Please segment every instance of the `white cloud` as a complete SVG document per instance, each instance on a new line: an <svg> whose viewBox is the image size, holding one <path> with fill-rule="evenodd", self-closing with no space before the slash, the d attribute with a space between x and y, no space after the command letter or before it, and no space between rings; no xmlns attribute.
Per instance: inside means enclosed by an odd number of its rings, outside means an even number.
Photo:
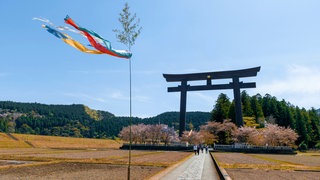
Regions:
<svg viewBox="0 0 320 180"><path fill-rule="evenodd" d="M129 100L129 98L124 95L120 92L114 92L109 96L113 99L122 100Z"/></svg>
<svg viewBox="0 0 320 180"><path fill-rule="evenodd" d="M70 97L74 97L85 100L100 102L104 103L105 101L106 103L106 100L102 98L99 97L95 97L87 94L81 93L63 93L63 95Z"/></svg>
<svg viewBox="0 0 320 180"><path fill-rule="evenodd" d="M206 103L207 104L211 105L217 100L213 98L215 97L214 96L210 96L200 92L191 92L193 93L189 93L187 94L191 97L189 98L194 98L199 99Z"/></svg>
<svg viewBox="0 0 320 180"><path fill-rule="evenodd" d="M290 65L286 67L285 71L284 76L278 77L279 79L274 80L270 82L265 82L259 85L256 90L262 95L268 93L272 95L290 102L295 105L307 108L313 107L320 108L320 67L314 66L308 66L293 64L295 65Z"/></svg>
<svg viewBox="0 0 320 180"><path fill-rule="evenodd" d="M134 96L133 99L139 102L145 102L143 103L147 102L150 102L150 98L146 96L136 95L138 96Z"/></svg>
<svg viewBox="0 0 320 180"><path fill-rule="evenodd" d="M113 99L120 100L124 100L129 101L129 96L127 96L123 94L120 92L115 92L113 93L109 96ZM135 95L132 97L132 101L139 102L149 102L150 100L150 98L146 96L139 95Z"/></svg>

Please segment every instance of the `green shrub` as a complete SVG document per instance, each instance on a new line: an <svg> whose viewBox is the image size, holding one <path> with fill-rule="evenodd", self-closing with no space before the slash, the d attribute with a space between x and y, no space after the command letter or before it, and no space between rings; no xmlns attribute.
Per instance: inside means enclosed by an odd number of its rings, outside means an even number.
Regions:
<svg viewBox="0 0 320 180"><path fill-rule="evenodd" d="M308 147L305 143L304 141L300 143L299 146L299 150L301 151L305 151L309 148Z"/></svg>

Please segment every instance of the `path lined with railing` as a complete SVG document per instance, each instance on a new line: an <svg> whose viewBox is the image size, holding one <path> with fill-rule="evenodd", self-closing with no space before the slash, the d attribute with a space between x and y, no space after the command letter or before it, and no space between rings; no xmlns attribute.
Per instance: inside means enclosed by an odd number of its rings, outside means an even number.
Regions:
<svg viewBox="0 0 320 180"><path fill-rule="evenodd" d="M209 153L205 153L205 150L202 154L200 151L199 155L192 155L189 159L175 167L171 168L169 172L165 172L159 175L157 175L151 178L151 179L172 180L212 180L219 179L219 177L217 173L212 159Z"/></svg>

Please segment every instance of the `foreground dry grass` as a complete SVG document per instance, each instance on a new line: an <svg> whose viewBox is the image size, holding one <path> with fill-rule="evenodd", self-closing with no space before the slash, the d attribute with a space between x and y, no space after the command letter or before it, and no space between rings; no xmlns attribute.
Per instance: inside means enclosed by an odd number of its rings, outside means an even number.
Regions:
<svg viewBox="0 0 320 180"><path fill-rule="evenodd" d="M31 147L40 148L71 148L75 149L79 148L83 149L84 148L119 148L122 144L122 142L114 141L115 140L99 139L77 138L66 137L48 136L35 135L19 134L9 134L12 136L8 136L10 135L4 133L0 133L0 148L33 148Z"/></svg>
<svg viewBox="0 0 320 180"><path fill-rule="evenodd" d="M313 179L320 180L320 153L302 153L295 155L254 154L232 153L219 153L215 152L213 154L220 166L224 168L231 177L233 179L249 180L254 179L295 179Z"/></svg>
<svg viewBox="0 0 320 180"><path fill-rule="evenodd" d="M40 179L46 180L50 179L54 180L61 179L73 179L77 180L88 179L98 179L123 180L127 179L127 166L120 165L100 164L69 163L55 163L39 166L30 166L18 168L12 168L0 171L0 179L27 179ZM144 179L149 177L154 174L163 169L162 167L142 166L131 166L131 179Z"/></svg>
<svg viewBox="0 0 320 180"><path fill-rule="evenodd" d="M0 179L75 179L79 180L84 179L107 179L118 180L127 179L128 159L128 150L119 150L121 143L110 140L104 140L77 138L72 138L45 136L24 135L16 134L10 135L0 133L0 162ZM133 151L131 161L131 179L147 179L168 167L175 164L188 157L191 153L184 152L142 151Z"/></svg>
<svg viewBox="0 0 320 180"><path fill-rule="evenodd" d="M47 149L27 148L29 149L0 149L1 153L0 160L0 179L82 179L127 179L128 157L128 151L111 149L105 150L79 150ZM132 151L131 179L146 179L170 166L179 162L189 156L192 153L182 152L165 152L143 151Z"/></svg>

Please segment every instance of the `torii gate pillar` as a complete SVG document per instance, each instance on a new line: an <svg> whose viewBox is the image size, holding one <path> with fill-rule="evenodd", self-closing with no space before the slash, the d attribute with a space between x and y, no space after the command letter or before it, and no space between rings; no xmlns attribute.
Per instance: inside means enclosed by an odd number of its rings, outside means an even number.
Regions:
<svg viewBox="0 0 320 180"><path fill-rule="evenodd" d="M246 69L229 71L211 72L200 73L184 74L163 74L163 75L167 82L176 82L180 81L182 83L177 87L168 87L168 92L181 92L180 101L180 121L179 130L179 134L180 138L185 130L186 118L186 111L187 91L213 90L224 89L233 89L234 96L235 106L236 125L239 127L243 126L242 110L241 108L240 89L243 88L256 88L256 82L243 83L241 80L241 83L239 78L256 76L258 71L260 71L260 67L256 67L254 68ZM211 80L218 79L230 79L231 77L232 81L227 84L219 84L213 85ZM202 85L192 86L188 85L188 81L199 81L201 80L205 80L207 85Z"/></svg>

